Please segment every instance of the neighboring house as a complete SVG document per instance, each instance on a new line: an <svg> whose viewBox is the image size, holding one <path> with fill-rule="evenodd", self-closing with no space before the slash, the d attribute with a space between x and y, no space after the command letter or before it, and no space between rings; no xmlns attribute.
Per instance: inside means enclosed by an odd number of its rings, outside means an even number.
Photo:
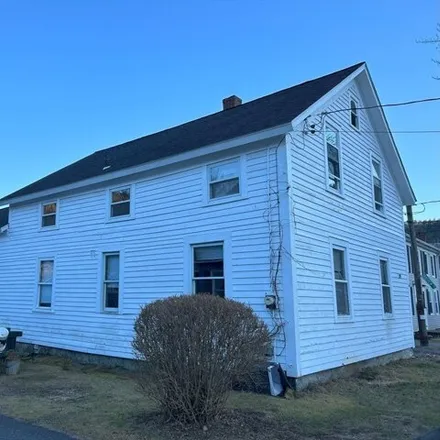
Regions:
<svg viewBox="0 0 440 440"><path fill-rule="evenodd" d="M130 359L133 322L143 304L171 295L208 292L248 303L267 322L274 336L273 360L280 362L289 376L297 378L391 353L407 354L413 343L402 205L413 204L415 199L365 63L359 64L243 104L236 96L225 99L222 111L173 128L97 152L2 199L10 206L9 232L0 239L0 323L24 330L23 342Z"/></svg>
<svg viewBox="0 0 440 440"><path fill-rule="evenodd" d="M428 243L438 246L440 246L440 220L425 220L423 221L418 221L414 222L414 228L416 233L416 237Z"/></svg>
<svg viewBox="0 0 440 440"><path fill-rule="evenodd" d="M6 233L8 228L9 214L9 208L7 207L3 207L5 208L0 208L0 234Z"/></svg>
<svg viewBox="0 0 440 440"><path fill-rule="evenodd" d="M422 279L422 286L425 308L425 317L428 330L432 331L440 328L440 249L417 238L418 256L419 267ZM414 276L413 271L413 267L410 254L411 246L409 235L407 235L407 253L409 273L409 286L412 303L413 325L414 331L418 331L418 324L415 306L417 301Z"/></svg>

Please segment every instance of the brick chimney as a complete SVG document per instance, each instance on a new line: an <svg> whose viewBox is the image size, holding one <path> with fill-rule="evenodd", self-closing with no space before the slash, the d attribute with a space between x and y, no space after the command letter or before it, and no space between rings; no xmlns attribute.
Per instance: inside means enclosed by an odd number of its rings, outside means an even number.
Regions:
<svg viewBox="0 0 440 440"><path fill-rule="evenodd" d="M238 106L242 104L242 99L235 95L233 95L224 99L223 100L223 110L225 110L233 108Z"/></svg>

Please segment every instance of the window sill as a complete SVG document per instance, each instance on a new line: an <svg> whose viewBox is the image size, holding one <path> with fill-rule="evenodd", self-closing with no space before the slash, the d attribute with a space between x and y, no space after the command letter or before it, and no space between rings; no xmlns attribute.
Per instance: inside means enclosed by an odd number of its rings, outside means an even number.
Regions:
<svg viewBox="0 0 440 440"><path fill-rule="evenodd" d="M335 323L338 324L350 323L354 323L354 318L351 316L349 316L345 318L343 317L336 317L335 319Z"/></svg>
<svg viewBox="0 0 440 440"><path fill-rule="evenodd" d="M384 219L386 219L386 217L385 213L374 209L373 211L375 215L376 215Z"/></svg>
<svg viewBox="0 0 440 440"><path fill-rule="evenodd" d="M101 312L102 314L111 315L121 315L122 313L118 310L102 310Z"/></svg>
<svg viewBox="0 0 440 440"><path fill-rule="evenodd" d="M385 321L391 320L395 320L395 316L392 314L386 314L388 315L384 315L382 319Z"/></svg>
<svg viewBox="0 0 440 440"><path fill-rule="evenodd" d="M345 197L343 193L336 190L331 189L328 187L326 187L326 190L328 193L338 197L338 198L346 200L345 199Z"/></svg>
<svg viewBox="0 0 440 440"><path fill-rule="evenodd" d="M58 227L60 226L51 226L47 227L41 227L39 228L39 232L53 231L61 229Z"/></svg>
<svg viewBox="0 0 440 440"><path fill-rule="evenodd" d="M116 223L121 222L133 220L137 219L136 218L135 216L119 216L121 217L108 218L106 222L106 224Z"/></svg>
<svg viewBox="0 0 440 440"><path fill-rule="evenodd" d="M247 200L249 197L242 195L238 195L240 196L233 196L222 198L210 200L205 203L203 207L208 207L223 204L236 202L244 200Z"/></svg>
<svg viewBox="0 0 440 440"><path fill-rule="evenodd" d="M39 313L43 313L54 314L55 312L52 308L48 308L36 307L31 311L34 312Z"/></svg>

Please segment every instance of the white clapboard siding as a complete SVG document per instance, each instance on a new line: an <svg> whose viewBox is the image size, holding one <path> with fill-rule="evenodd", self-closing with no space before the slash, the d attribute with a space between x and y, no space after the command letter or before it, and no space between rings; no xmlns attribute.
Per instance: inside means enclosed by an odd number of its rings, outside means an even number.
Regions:
<svg viewBox="0 0 440 440"><path fill-rule="evenodd" d="M0 323L24 331L23 342L99 354L128 358L132 356L131 344L134 320L142 305L170 295L190 293L185 285L185 271L191 270L187 258L187 237L197 237L217 232L228 235L230 254L225 255L225 264L230 266L227 296L250 304L273 330L274 322L264 305L264 295L270 292L270 242L267 215L270 204L268 183L276 180L276 144L243 155L246 179L246 198L232 202L207 205L204 199L206 168L200 165L132 182L135 190L135 219L113 222L107 222L107 209L108 187L61 197L59 204L58 230L39 231L39 203L11 207L9 233L0 239ZM100 263L104 251L120 251L123 256L121 314L102 314ZM37 260L42 257L55 257L55 275L53 312L36 311ZM280 362L285 357L284 340L278 339L274 349ZM277 210L273 208L272 219L276 226Z"/></svg>
<svg viewBox="0 0 440 440"><path fill-rule="evenodd" d="M359 111L362 134L350 127L349 112L343 111L327 115L326 120L339 130L342 153L344 196L340 197L326 190L326 157L320 116L312 117L308 124L316 123L318 131L314 134L304 134L294 131L288 139L292 173L291 196L293 200L294 234L294 291L297 297L301 376L412 347L413 341L403 225L402 206L397 189L386 163L375 135L366 111ZM348 242L353 314L353 322L337 322L335 315L335 303L332 279L330 237ZM370 155L372 151L382 157L383 173L383 186L386 212L384 217L373 212ZM389 257L391 274L394 315L392 319L384 319L378 259L380 252ZM350 107L349 98L350 93L363 103L355 83L334 100L325 110L331 111Z"/></svg>

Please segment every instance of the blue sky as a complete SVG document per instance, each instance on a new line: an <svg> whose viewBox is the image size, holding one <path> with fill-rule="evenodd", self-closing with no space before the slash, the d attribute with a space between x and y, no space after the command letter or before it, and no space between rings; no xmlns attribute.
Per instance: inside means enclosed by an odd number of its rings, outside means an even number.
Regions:
<svg viewBox="0 0 440 440"><path fill-rule="evenodd" d="M0 197L92 152L220 110L222 98L236 93L246 101L364 60L368 65L383 103L440 96L440 82L431 78L440 72L430 60L436 54L434 46L416 44L416 40L434 34L440 11L438 0L376 0L372 1L322 0L307 2L296 0L199 0L151 2L147 1L77 0L17 0L0 2ZM419 201L440 199L440 133L432 134L396 134L395 138ZM386 110L392 130L440 130L440 102ZM440 217L440 204L428 205L418 219Z"/></svg>

